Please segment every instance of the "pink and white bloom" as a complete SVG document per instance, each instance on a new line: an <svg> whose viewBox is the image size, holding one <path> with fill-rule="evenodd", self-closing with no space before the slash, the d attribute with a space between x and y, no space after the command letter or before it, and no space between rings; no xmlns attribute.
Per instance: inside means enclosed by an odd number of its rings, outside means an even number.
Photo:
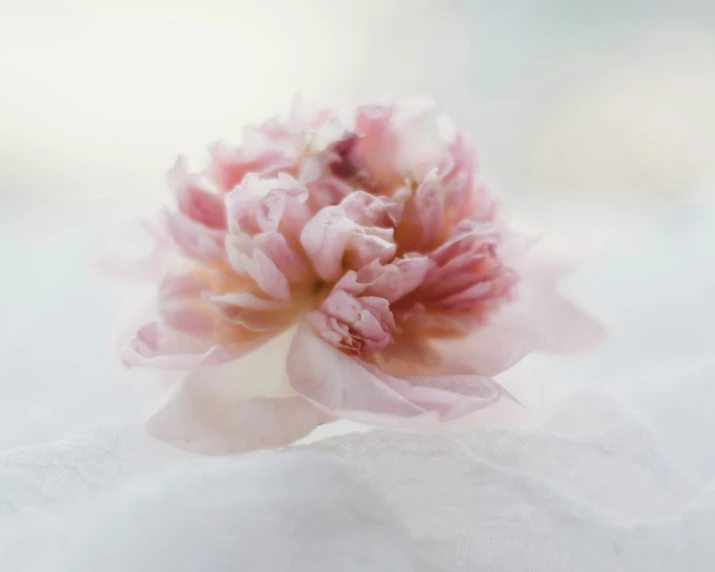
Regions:
<svg viewBox="0 0 715 572"><path fill-rule="evenodd" d="M561 272L533 258L527 243L509 231L493 200L480 182L473 152L464 136L449 129L431 107L407 103L359 107L345 120L325 110L310 114L297 108L286 121L274 120L246 131L242 147L214 146L206 171L194 175L181 158L168 175L178 206L164 212L163 229L168 237L170 265L158 287L156 319L141 328L123 353L125 364L168 369L172 386L170 397L149 423L154 433L181 446L216 453L285 445L311 432L317 425L339 418L392 427L412 427L458 418L509 396L493 378L533 350L578 351L592 347L602 335L599 325L556 293L555 286ZM277 374L262 377L254 363L266 347Z"/></svg>

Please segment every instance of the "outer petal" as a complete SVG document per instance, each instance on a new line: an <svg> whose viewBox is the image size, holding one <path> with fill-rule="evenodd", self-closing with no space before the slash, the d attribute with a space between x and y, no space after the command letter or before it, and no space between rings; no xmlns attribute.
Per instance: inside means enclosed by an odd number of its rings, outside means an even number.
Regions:
<svg viewBox="0 0 715 572"><path fill-rule="evenodd" d="M585 311L555 292L547 299L548 308L547 313L550 319L547 323L549 335L544 337L539 347L542 351L573 353L591 351L597 348L607 336L607 329Z"/></svg>
<svg viewBox="0 0 715 572"><path fill-rule="evenodd" d="M218 311L229 327L238 326L251 332L267 334L279 332L286 329L295 319L298 309L292 304L262 297L247 291L233 292L223 295L209 297L210 304Z"/></svg>
<svg viewBox="0 0 715 572"><path fill-rule="evenodd" d="M263 128L249 128L244 131L244 146L232 149L220 141L210 149L211 161L207 174L219 187L223 192L228 192L241 182L248 173L257 173L263 176L273 176L281 172L296 172L300 150L300 142L284 129L273 129L270 125Z"/></svg>
<svg viewBox="0 0 715 572"><path fill-rule="evenodd" d="M302 228L312 215L308 205L309 193L305 186L289 175L282 173L276 178L262 178L255 173L249 173L242 182L231 192L227 194L226 201L228 212L228 227L233 234L244 233L256 234L262 232L284 230L297 237Z"/></svg>
<svg viewBox="0 0 715 572"><path fill-rule="evenodd" d="M288 355L287 370L291 385L296 392L315 405L339 417L380 425L400 426L430 423L437 420L438 414L412 402L398 391L392 388L366 367L366 363L361 360L351 358L318 337L307 323L299 327Z"/></svg>
<svg viewBox="0 0 715 572"><path fill-rule="evenodd" d="M225 231L209 228L191 219L181 212L173 212L165 211L165 223L169 234L179 249L188 257L205 264L221 263L226 257L224 246Z"/></svg>
<svg viewBox="0 0 715 572"><path fill-rule="evenodd" d="M170 255L174 252L174 246L171 239L166 232L165 228L148 221L142 221L140 225L149 236L151 240L151 248L149 253L143 256L135 258L129 256L113 255L104 256L97 261L94 266L99 273L113 280L124 282L148 282L160 280L164 275Z"/></svg>
<svg viewBox="0 0 715 572"><path fill-rule="evenodd" d="M489 377L472 374L455 374L453 375L436 375L409 377L404 379L392 378L388 383L410 400L430 410L438 411L440 421L446 421L458 418L494 404L503 397L510 397L501 386Z"/></svg>
<svg viewBox="0 0 715 572"><path fill-rule="evenodd" d="M174 167L168 172L168 180L176 195L180 210L191 219L213 229L226 229L226 209L222 197L205 188L201 183L199 178L188 173L185 158L179 156Z"/></svg>
<svg viewBox="0 0 715 572"><path fill-rule="evenodd" d="M288 372L292 387L305 398L337 416L371 424L396 427L413 427L437 421L454 419L491 405L503 397L512 397L488 376L476 374L471 366L458 364L449 357L444 360L444 368L437 366L428 370L425 375L399 377L391 374L376 365L347 355L320 339L308 328L303 326L299 330L289 353Z"/></svg>
<svg viewBox="0 0 715 572"><path fill-rule="evenodd" d="M393 128L392 124L396 111L394 106L371 105L358 108L355 119L355 129L360 137L358 141L353 144L348 157L357 171L366 173L382 187L388 188L401 184L404 176L401 171L399 162L400 138Z"/></svg>
<svg viewBox="0 0 715 572"><path fill-rule="evenodd" d="M494 317L487 325L466 336L434 341L434 346L444 359L454 364L461 364L484 376L494 376L510 368L538 346L539 336L528 328L528 325L517 317L510 316L505 313Z"/></svg>
<svg viewBox="0 0 715 572"><path fill-rule="evenodd" d="M333 281L339 278L342 273L342 263L345 251L353 236L355 223L346 217L344 211L337 206L323 208L305 227L301 235L301 244L309 257L317 274L324 280Z"/></svg>
<svg viewBox="0 0 715 572"><path fill-rule="evenodd" d="M550 245L542 243L533 242L509 254L514 258L507 261L518 271L520 279L515 302L504 307L502 311L512 323L519 323L523 329L529 330L535 339L534 350L562 353L575 353L589 351L599 346L607 335L605 328L585 311L565 298L558 290L558 282L573 271L576 263L565 259L563 255L556 256L547 254ZM564 248L559 248L557 252L562 253Z"/></svg>
<svg viewBox="0 0 715 572"><path fill-rule="evenodd" d="M223 454L260 448L277 447L291 443L311 432L317 425L332 420L330 416L295 394L288 384L285 374L285 356L292 338L292 332L286 332L260 349L234 362L220 365L199 367L187 375L175 385L167 400L149 422L149 429L155 435L179 446L210 454Z"/></svg>
<svg viewBox="0 0 715 572"><path fill-rule="evenodd" d="M558 353L579 353L593 350L599 346L607 336L607 331L602 325L585 311L564 297L553 287L543 290L538 290L529 294L530 304L517 304L512 310L508 306L503 309L517 316L524 328L529 330L536 340L533 350Z"/></svg>
<svg viewBox="0 0 715 572"><path fill-rule="evenodd" d="M227 454L258 449L276 448L290 444L312 432L317 426L332 419L300 396L228 398L215 383L209 372L197 371L180 382L166 404L149 419L147 426L150 433L156 437L180 447L206 454Z"/></svg>
<svg viewBox="0 0 715 572"><path fill-rule="evenodd" d="M140 365L173 369L190 369L199 365L220 363L233 360L258 346L287 326L287 322L279 320L293 315L289 311L278 312L259 307L252 309L242 322L233 323L235 312L225 310L226 302L210 300L217 278L211 272L192 268L184 273L167 274L160 285L158 299L159 320L142 327L128 344L123 356L126 365ZM257 331L248 327L245 322L255 323L258 319L272 327ZM250 304L250 300L243 297L242 301ZM237 302L232 298L227 302Z"/></svg>
<svg viewBox="0 0 715 572"><path fill-rule="evenodd" d="M274 262L261 250L255 249L250 257L244 254L240 255L242 269L248 274L265 293L281 301L287 301L291 300L291 295L288 281L284 274L280 271Z"/></svg>
<svg viewBox="0 0 715 572"><path fill-rule="evenodd" d="M233 354L220 345L212 345L205 340L184 334L161 326L156 322L151 322L140 329L129 343L122 353L122 361L128 366L153 367L167 369L187 370L202 365L216 364L237 359L243 353Z"/></svg>

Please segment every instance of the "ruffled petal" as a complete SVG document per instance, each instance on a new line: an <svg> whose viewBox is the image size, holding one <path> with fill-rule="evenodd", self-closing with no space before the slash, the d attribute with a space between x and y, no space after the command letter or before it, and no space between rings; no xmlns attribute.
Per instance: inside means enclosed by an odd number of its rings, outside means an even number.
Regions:
<svg viewBox="0 0 715 572"><path fill-rule="evenodd" d="M462 365L481 375L490 377L502 373L517 363L528 354L537 348L540 340L539 335L531 330L523 321L506 313L502 315L497 315L487 324L461 337L434 340L433 344L435 348L445 361L452 363L456 366Z"/></svg>
<svg viewBox="0 0 715 572"><path fill-rule="evenodd" d="M295 313L291 307L280 311L269 311L264 308L253 308L238 321L235 312L226 311L220 304L212 301L211 295L217 284L223 286L220 277L198 267L165 276L159 288L158 305L159 319L141 328L123 351L123 358L126 364L175 369L188 369L204 364L214 364L232 360L254 349L288 326ZM264 328L251 328L260 319Z"/></svg>
<svg viewBox="0 0 715 572"><path fill-rule="evenodd" d="M585 311L561 295L555 289L540 292L540 296L532 302L533 306L524 310L523 319L533 331L538 340L534 350L558 353L580 353L594 350L607 338L607 331L604 326Z"/></svg>
<svg viewBox="0 0 715 572"><path fill-rule="evenodd" d="M446 421L459 418L492 405L504 397L511 397L499 384L489 377L473 374L454 374L452 375L435 375L407 377L403 379L392 377L387 383L413 402L429 410L438 411L439 421Z"/></svg>
<svg viewBox="0 0 715 572"><path fill-rule="evenodd" d="M234 265L234 269L248 274L262 291L280 301L291 301L291 295L288 280L273 261L262 250L254 249L251 256L244 254L239 255L240 265Z"/></svg>
<svg viewBox="0 0 715 572"><path fill-rule="evenodd" d="M324 207L305 227L301 235L301 243L310 260L316 272L321 279L328 281L337 280L343 272L342 263L345 251L353 236L354 222L348 219L340 207Z"/></svg>
<svg viewBox="0 0 715 572"><path fill-rule="evenodd" d="M241 147L231 148L220 142L210 148L211 163L206 173L223 192L229 192L237 185L241 183L246 175L250 173L256 173L267 177L276 175L282 172L296 172L300 150L297 142L293 142L287 138L281 138L277 132L264 133L259 130L248 130L244 133L245 145Z"/></svg>
<svg viewBox="0 0 715 572"><path fill-rule="evenodd" d="M426 424L437 420L437 413L412 402L374 373L364 361L348 356L317 336L308 323L299 327L288 354L287 370L291 385L296 392L315 405L336 416L362 422L391 426Z"/></svg>
<svg viewBox="0 0 715 572"><path fill-rule="evenodd" d="M347 355L319 338L308 328L304 326L299 329L290 351L288 361L288 372L292 387L308 400L340 417L383 426L410 427L458 418L488 406L509 394L490 377L470 372L470 365L460 369L465 373L440 373L439 367L424 375L394 376L372 363ZM460 371L454 362L445 360L447 371ZM328 372L341 372L339 377L330 376Z"/></svg>
<svg viewBox="0 0 715 572"><path fill-rule="evenodd" d="M397 301L414 291L423 283L428 273L433 266L428 257L415 254L398 259L389 264L383 265L376 260L360 269L357 273L349 272L341 279L337 286L353 291L359 288L360 292L367 295L381 297L392 303Z"/></svg>
<svg viewBox="0 0 715 572"><path fill-rule="evenodd" d="M226 195L228 226L230 231L235 234L244 233L254 234L280 230L296 237L313 214L308 204L309 193L306 187L291 176L283 173L274 178L262 178L251 172L234 190Z"/></svg>
<svg viewBox="0 0 715 572"><path fill-rule="evenodd" d="M359 190L344 199L340 205L325 207L314 216L306 225L301 235L301 243L317 274L325 281L337 281L347 269L359 269L377 260L384 264L388 262L394 257L397 248L393 238L393 228L400 215L399 205L391 200L373 196Z"/></svg>
<svg viewBox="0 0 715 572"><path fill-rule="evenodd" d="M226 209L222 197L210 191L202 185L199 177L188 173L186 159L180 156L168 174L169 185L174 191L181 211L192 220L212 229L226 230Z"/></svg>
<svg viewBox="0 0 715 572"><path fill-rule="evenodd" d="M210 365L222 363L236 359L251 350L247 348L241 353L231 353L221 345L208 345L204 339L194 337L162 327L158 322L151 322L138 330L134 337L124 349L121 356L124 364L131 367L135 366L182 370L188 370L201 365Z"/></svg>
<svg viewBox="0 0 715 572"><path fill-rule="evenodd" d="M287 332L272 340L262 348L234 362L195 368L172 386L166 400L149 421L149 429L151 433L178 446L207 454L226 454L255 449L279 447L291 443L308 434L318 425L334 419L298 395L291 389L285 374L285 357L294 332Z"/></svg>
<svg viewBox="0 0 715 572"><path fill-rule="evenodd" d="M209 228L193 220L180 211L176 212L165 211L164 218L166 227L171 238L184 255L198 262L210 265L223 262L226 256L224 244L226 233L222 230Z"/></svg>
<svg viewBox="0 0 715 572"><path fill-rule="evenodd" d="M179 382L168 400L147 422L147 430L154 436L182 448L205 454L216 455L231 454L239 452L280 447L290 444L312 432L317 426L333 419L300 396L276 397L240 397L231 394L234 388L222 386L210 371L198 370Z"/></svg>
<svg viewBox="0 0 715 572"><path fill-rule="evenodd" d="M164 276L168 263L174 250L174 244L163 226L147 221L142 221L140 225L142 230L150 237L151 243L149 252L143 256L135 257L116 255L105 255L93 264L94 268L102 275L119 282L147 282L158 281Z"/></svg>
<svg viewBox="0 0 715 572"><path fill-rule="evenodd" d="M561 280L573 272L576 263L562 255L564 248L557 248L557 254L549 253L551 246L545 241L532 241L527 244L523 239L521 249L511 249L508 260L521 277L516 292L515 302L504 307L503 311L511 321L520 323L522 328L529 330L535 339L534 350L561 353L576 353L590 351L598 347L607 336L607 331L601 323L562 295L558 289Z"/></svg>

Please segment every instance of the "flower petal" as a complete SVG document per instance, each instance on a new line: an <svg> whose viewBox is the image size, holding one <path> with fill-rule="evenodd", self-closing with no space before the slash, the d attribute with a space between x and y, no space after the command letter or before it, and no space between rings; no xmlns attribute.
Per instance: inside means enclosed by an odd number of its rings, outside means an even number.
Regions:
<svg viewBox="0 0 715 572"><path fill-rule="evenodd" d="M402 379L392 377L387 383L413 402L419 404L429 410L434 410L438 412L440 421L452 420L492 405L508 394L500 385L489 377L473 374L456 374L452 375L437 375L415 376Z"/></svg>
<svg viewBox="0 0 715 572"><path fill-rule="evenodd" d="M136 366L169 369L187 370L201 365L218 364L238 358L242 353L231 354L222 345L210 345L204 340L161 327L158 322L151 322L140 329L122 352L122 362L129 367ZM244 353L251 350L247 348Z"/></svg>
<svg viewBox="0 0 715 572"><path fill-rule="evenodd" d="M100 274L117 281L124 282L148 282L160 280L164 275L170 255L175 250L171 239L166 232L165 228L148 221L141 221L140 226L151 239L151 248L149 253L135 258L130 256L114 255L104 256L94 263L94 267Z"/></svg>
<svg viewBox="0 0 715 572"><path fill-rule="evenodd" d="M201 263L213 264L222 262L225 258L225 249L224 245L225 231L207 227L191 219L182 212L173 212L165 211L164 216L166 226L170 235L174 242L185 255Z"/></svg>
<svg viewBox="0 0 715 572"><path fill-rule="evenodd" d="M366 362L350 357L319 338L307 323L299 327L288 355L287 370L291 385L296 392L312 403L337 416L357 421L389 426L421 425L435 421L438 414L412 402L385 382Z"/></svg>
<svg viewBox="0 0 715 572"><path fill-rule="evenodd" d="M392 303L412 292L422 284L433 263L425 256L411 255L399 259L389 264L383 265L376 260L360 269L357 273L347 273L338 285L345 283L345 289L354 290L348 287L347 282L353 282L362 287L362 291L367 295L381 297Z"/></svg>
<svg viewBox="0 0 715 572"><path fill-rule="evenodd" d="M279 310L284 311L291 307L288 303L271 299L265 299L247 291L242 291L238 292L231 292L226 294L214 296L210 298L213 303L230 305L253 310Z"/></svg>
<svg viewBox="0 0 715 572"><path fill-rule="evenodd" d="M244 147L232 148L220 142L210 148L211 162L207 174L219 187L223 192L229 192L237 185L241 183L246 175L250 173L257 173L263 176L273 176L281 172L290 172L297 169L298 149L291 149L290 144L280 141L277 134L263 134L257 129L245 131L244 136L247 140Z"/></svg>
<svg viewBox="0 0 715 572"><path fill-rule="evenodd" d="M288 382L285 372L285 357L294 334L291 330L275 338L256 351L230 363L195 368L173 385L167 399L149 422L150 431L156 436L182 447L209 454L224 454L260 448L279 447L290 443L310 433L317 425L332 420L331 416L295 394Z"/></svg>
<svg viewBox="0 0 715 572"><path fill-rule="evenodd" d="M602 343L607 336L607 331L602 325L585 311L565 298L555 291L544 293L542 298L543 310L538 323L535 327L539 335L539 340L536 349L541 351L559 353L580 353L594 350Z"/></svg>
<svg viewBox="0 0 715 572"><path fill-rule="evenodd" d="M226 229L226 209L222 197L209 191L201 185L199 178L188 173L186 159L180 156L168 174L169 185L174 191L181 211L189 218L210 228L224 230Z"/></svg>
<svg viewBox="0 0 715 572"><path fill-rule="evenodd" d="M324 208L305 225L300 237L302 246L309 257L317 274L324 280L329 281L337 280L342 275L342 262L345 251L353 235L355 223L346 217L343 210L336 206Z"/></svg>
<svg viewBox="0 0 715 572"><path fill-rule="evenodd" d="M433 346L445 362L452 364L456 368L461 367L482 375L492 377L510 368L538 346L539 336L535 333L517 316L499 313L485 325L464 336L444 339L437 338L433 339Z"/></svg>
<svg viewBox="0 0 715 572"><path fill-rule="evenodd" d="M299 396L231 398L225 392L228 388L220 387L210 373L200 370L189 375L179 383L168 400L147 422L147 428L150 434L179 447L205 454L222 455L259 449L276 448L290 444L312 432L317 426L330 420L330 416Z"/></svg>
<svg viewBox="0 0 715 572"><path fill-rule="evenodd" d="M243 246L236 249L229 248L230 253L233 249L235 253L231 259L232 268L242 274L246 274L251 277L262 291L280 301L291 301L291 295L288 280L271 259L262 251L255 248L250 255L245 253ZM238 237L229 237L229 244Z"/></svg>

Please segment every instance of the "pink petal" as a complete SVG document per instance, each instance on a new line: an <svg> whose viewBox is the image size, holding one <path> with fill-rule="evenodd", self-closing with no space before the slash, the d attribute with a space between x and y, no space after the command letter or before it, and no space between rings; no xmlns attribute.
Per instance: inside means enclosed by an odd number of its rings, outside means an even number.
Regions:
<svg viewBox="0 0 715 572"><path fill-rule="evenodd" d="M353 153L360 138L358 135L352 132L345 132L341 138L333 143L329 148L332 157L327 166L331 173L337 177L345 179L355 176L358 173L356 167L349 157Z"/></svg>
<svg viewBox="0 0 715 572"><path fill-rule="evenodd" d="M244 256L243 259L245 269L261 290L280 301L291 301L291 295L288 281L284 274L280 271L274 262L262 251L257 249L253 251L252 257Z"/></svg>
<svg viewBox="0 0 715 572"><path fill-rule="evenodd" d="M204 292L209 291L211 287L208 274L197 270L181 273L170 273L165 276L159 286L158 301L158 309L163 325L178 332L186 333L199 338L211 336L215 330L216 324L216 317L211 308L203 303Z"/></svg>
<svg viewBox="0 0 715 572"><path fill-rule="evenodd" d="M399 259L389 264L383 265L376 261L361 268L355 275L347 274L343 280L354 280L358 283L364 285L362 290L365 294L381 297L392 303L412 292L422 284L428 272L432 266L432 262L425 256L415 255L411 255Z"/></svg>
<svg viewBox="0 0 715 572"><path fill-rule="evenodd" d="M507 312L498 314L486 325L461 338L434 341L434 346L446 362L467 367L472 371L485 376L494 376L510 368L538 346L539 336L529 329L522 319L508 315Z"/></svg>
<svg viewBox="0 0 715 572"><path fill-rule="evenodd" d="M124 282L148 282L160 280L166 271L167 263L173 248L173 244L171 239L164 230L153 223L142 220L141 227L151 237L151 251L147 254L136 258L111 255L104 256L93 264L94 268L101 274L113 280Z"/></svg>
<svg viewBox="0 0 715 572"><path fill-rule="evenodd" d="M363 228L357 227L350 238L346 252L347 257L344 261L348 268L361 268L375 261L385 264L394 258L397 248L392 238L392 229L370 228Z"/></svg>
<svg viewBox="0 0 715 572"><path fill-rule="evenodd" d="M338 280L342 273L342 263L345 250L352 237L355 224L345 216L344 211L337 207L327 207L320 211L304 228L300 238L302 246L310 259L316 272L323 280L330 281Z"/></svg>
<svg viewBox="0 0 715 572"><path fill-rule="evenodd" d="M168 178L170 186L175 191L180 210L189 218L210 228L226 230L226 209L222 198L202 187L197 177L190 175L187 171L187 166L185 158L179 156L173 168L169 171Z"/></svg>
<svg viewBox="0 0 715 572"><path fill-rule="evenodd" d="M254 148L250 148L250 141L247 148L240 148L232 149L219 142L210 149L211 163L207 173L224 192L229 192L237 185L241 183L246 175L250 173L258 173L264 176L272 176L282 172L291 172L297 165L297 150L286 149L284 143L270 142L263 134L258 133Z"/></svg>
<svg viewBox="0 0 715 572"><path fill-rule="evenodd" d="M602 343L607 336L607 332L605 328L585 311L563 297L555 290L544 295L543 299L544 307L542 317L536 327L539 337L538 350L542 351L560 353L580 353L594 350Z"/></svg>
<svg viewBox="0 0 715 572"><path fill-rule="evenodd" d="M160 282L158 296L160 305L167 302L171 302L191 300L200 301L202 296L205 291L210 290L210 275L199 270L180 272L173 271L166 274Z"/></svg>
<svg viewBox="0 0 715 572"><path fill-rule="evenodd" d="M321 178L307 181L306 186L309 192L311 206L316 213L321 209L327 206L333 206L338 204L354 190L349 184L334 177L319 177Z"/></svg>
<svg viewBox="0 0 715 572"><path fill-rule="evenodd" d="M390 386L367 367L366 362L350 357L319 338L307 323L299 327L288 354L287 369L291 385L295 391L317 406L340 417L380 425L402 426L428 423L437 420L437 413L412 402Z"/></svg>
<svg viewBox="0 0 715 572"><path fill-rule="evenodd" d="M211 263L223 261L226 255L224 246L225 232L221 230L209 228L191 219L181 212L171 212L165 211L165 220L170 236L185 255L199 262L212 264Z"/></svg>
<svg viewBox="0 0 715 572"><path fill-rule="evenodd" d="M356 190L349 195L339 204L348 218L362 225L386 228L391 228L396 225L400 218L402 209L400 204L393 198L374 195L360 190Z"/></svg>
<svg viewBox="0 0 715 572"><path fill-rule="evenodd" d="M264 232L283 232L297 239L303 227L313 215L309 206L309 192L303 184L283 172L276 178L264 179L253 173L249 173L233 191L226 195L226 201L228 212L228 228L234 234L247 233L252 235Z"/></svg>
<svg viewBox="0 0 715 572"><path fill-rule="evenodd" d="M259 297L252 293L247 291L240 291L211 297L210 300L218 304L223 304L256 310L284 310L291 307L288 303L279 301L272 299L266 299Z"/></svg>
<svg viewBox="0 0 715 572"><path fill-rule="evenodd" d="M357 269L377 260L385 264L395 256L396 250L393 226L399 214L398 204L393 201L373 196L361 191L357 191L346 197L340 205L323 208L305 227L301 236L301 242L317 273L324 281L337 281L344 272L344 268Z"/></svg>
<svg viewBox="0 0 715 572"><path fill-rule="evenodd" d="M311 270L302 257L298 255L295 251L289 244L284 235L277 232L266 232L257 235L252 238L252 248L262 251L276 266L287 279L291 283L297 283L309 280L314 276Z"/></svg>
<svg viewBox="0 0 715 572"><path fill-rule="evenodd" d="M235 359L243 354L231 354L221 345L208 345L205 341L162 328L157 322L153 322L141 328L127 346L122 353L122 362L129 367L136 366L186 370L201 365L221 363Z"/></svg>
<svg viewBox="0 0 715 572"><path fill-rule="evenodd" d="M392 121L396 110L394 106L382 106L374 105L361 107L357 109L355 120L355 130L360 137L349 152L348 157L357 170L366 172L381 185L388 187L401 183L403 177L400 171L399 152L400 138L393 128Z"/></svg>
<svg viewBox="0 0 715 572"><path fill-rule="evenodd" d="M443 192L441 184L434 172L429 174L419 185L412 198L406 201L405 208L401 223L396 232L401 249L406 250L421 250L433 248L443 225L443 205L439 195Z"/></svg>
<svg viewBox="0 0 715 572"><path fill-rule="evenodd" d="M430 410L435 410L439 412L439 421L445 421L455 419L492 405L505 396L510 397L501 386L489 377L472 374L453 375L433 375L408 377L404 379L391 377L387 383L410 400Z"/></svg>
<svg viewBox="0 0 715 572"><path fill-rule="evenodd" d="M182 448L205 454L220 455L260 449L276 448L290 444L307 435L320 424L330 421L331 417L298 396L286 397L258 397L242 398L235 395L236 389L217 376L213 376L212 368L200 368L179 382L167 402L148 421L147 428L152 435ZM241 386L241 380L236 378L231 384Z"/></svg>
<svg viewBox="0 0 715 572"><path fill-rule="evenodd" d="M270 334L275 334L287 328L296 318L297 308L289 303L261 297L246 291L217 296L209 296L208 301L219 315L222 325L231 327L236 325L251 332Z"/></svg>
<svg viewBox="0 0 715 572"><path fill-rule="evenodd" d="M533 333L537 339L535 350L562 353L573 353L593 350L601 344L607 335L605 328L585 311L565 298L558 290L558 282L573 271L577 263L567 258L563 253L568 248L559 243L555 245L557 255L548 253L550 246L546 240L539 243L532 241L519 248L511 248L509 254L514 260L513 264L520 276L520 282L515 303L504 309ZM575 257L576 253L570 255Z"/></svg>
<svg viewBox="0 0 715 572"><path fill-rule="evenodd" d="M192 335L198 337L209 337L215 330L216 322L215 318L210 315L210 310L203 308L195 307L181 306L174 308L162 307L162 321L163 325L176 331Z"/></svg>

